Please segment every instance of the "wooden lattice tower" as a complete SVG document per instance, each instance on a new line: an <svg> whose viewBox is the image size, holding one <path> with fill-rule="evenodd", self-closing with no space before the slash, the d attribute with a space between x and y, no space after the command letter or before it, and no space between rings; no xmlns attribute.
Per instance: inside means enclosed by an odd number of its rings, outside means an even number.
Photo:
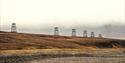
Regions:
<svg viewBox="0 0 125 63"><path fill-rule="evenodd" d="M91 38L94 38L95 37L94 32L91 32Z"/></svg>
<svg viewBox="0 0 125 63"><path fill-rule="evenodd" d="M102 34L99 34L98 37L101 38L102 38Z"/></svg>
<svg viewBox="0 0 125 63"><path fill-rule="evenodd" d="M17 33L15 32L17 32L16 23L12 23L11 28L11 32Z"/></svg>
<svg viewBox="0 0 125 63"><path fill-rule="evenodd" d="M76 37L76 29L72 29L72 37Z"/></svg>
<svg viewBox="0 0 125 63"><path fill-rule="evenodd" d="M55 36L59 36L59 29L60 28L56 27L54 29L54 34Z"/></svg>
<svg viewBox="0 0 125 63"><path fill-rule="evenodd" d="M87 30L84 30L83 35L83 37L87 38L88 37L87 34Z"/></svg>

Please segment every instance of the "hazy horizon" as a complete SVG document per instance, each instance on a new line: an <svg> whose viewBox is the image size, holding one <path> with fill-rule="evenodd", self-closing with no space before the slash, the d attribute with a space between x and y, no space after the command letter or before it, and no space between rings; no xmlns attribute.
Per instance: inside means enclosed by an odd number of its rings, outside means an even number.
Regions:
<svg viewBox="0 0 125 63"><path fill-rule="evenodd" d="M95 32L95 36L98 37L98 34L102 34L103 36L104 37L115 38L119 39L117 38L121 39L125 39L125 28L124 30L125 26L125 25L110 24L106 24L104 25L95 27L83 26L85 25L81 26L68 27L66 26L56 26L59 27L59 34L62 35L67 36L71 36L72 31L71 31L74 27L76 29L77 35L78 36L83 36L83 31L86 30L88 31L88 35L89 37L91 32ZM26 26L22 26L17 24L17 32L22 33L29 33L38 34L42 34L53 35L54 33L54 26L48 25L50 26L44 26L44 27L40 25L33 25L35 26L30 25ZM11 30L11 25L7 25L9 26L3 26L1 27L3 31L7 31L10 32Z"/></svg>
<svg viewBox="0 0 125 63"><path fill-rule="evenodd" d="M101 33L108 37L109 36L117 37L118 35L121 37L125 37L124 35L125 33L124 26L125 28L125 5L124 7L125 1L123 0L1 0L1 5L0 7L1 11L1 15L0 13L1 18L0 22L1 30L10 31L11 22L12 23L17 23L17 27L19 32L39 33L52 34L53 34L53 27L57 27L56 26L63 30L62 35L70 35L71 29L74 28L78 29L78 35L80 35L82 34L82 30L88 29L90 31L88 32L94 31L98 33ZM110 27L110 25L113 25L115 27L111 27L111 31L110 29L105 29L105 25ZM108 34L109 30L110 30L110 34ZM120 30L118 31L115 30Z"/></svg>

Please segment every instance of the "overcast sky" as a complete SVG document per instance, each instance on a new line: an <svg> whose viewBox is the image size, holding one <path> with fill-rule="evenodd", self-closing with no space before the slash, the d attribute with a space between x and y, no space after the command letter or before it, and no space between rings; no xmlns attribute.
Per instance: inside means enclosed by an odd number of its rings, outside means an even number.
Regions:
<svg viewBox="0 0 125 63"><path fill-rule="evenodd" d="M24 26L29 25L35 25L40 24L44 26L47 25L51 25L56 26L54 25L61 26L69 26L82 25L93 26L101 25L107 23L123 23L124 21L124 4L124 0L1 0L1 24L3 25L7 25L13 22Z"/></svg>

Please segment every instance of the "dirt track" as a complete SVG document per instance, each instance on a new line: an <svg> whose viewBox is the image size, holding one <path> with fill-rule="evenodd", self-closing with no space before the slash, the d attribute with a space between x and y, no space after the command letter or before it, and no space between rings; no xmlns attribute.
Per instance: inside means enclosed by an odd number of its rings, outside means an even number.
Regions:
<svg viewBox="0 0 125 63"><path fill-rule="evenodd" d="M35 60L27 63L125 63L125 57L64 57L62 58L53 58L47 59L41 60L43 59L39 60Z"/></svg>
<svg viewBox="0 0 125 63"><path fill-rule="evenodd" d="M48 55L47 56L45 55L32 56L34 55L30 56L13 56L7 57L3 56L5 57L0 57L0 63L125 63L125 56L109 56L101 57L103 56L97 57L93 56L93 57L88 56L90 57L84 56L82 57L81 55L80 57L75 55L73 56L66 55L62 56L58 55L52 55L54 56L50 55L52 56Z"/></svg>

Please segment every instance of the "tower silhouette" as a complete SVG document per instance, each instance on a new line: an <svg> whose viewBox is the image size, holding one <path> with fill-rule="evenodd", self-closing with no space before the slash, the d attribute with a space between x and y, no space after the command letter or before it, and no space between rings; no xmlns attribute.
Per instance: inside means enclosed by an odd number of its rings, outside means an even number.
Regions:
<svg viewBox="0 0 125 63"><path fill-rule="evenodd" d="M102 34L99 34L98 37L101 38L102 38Z"/></svg>
<svg viewBox="0 0 125 63"><path fill-rule="evenodd" d="M87 30L84 30L83 35L83 37L87 38L88 37L87 34Z"/></svg>
<svg viewBox="0 0 125 63"><path fill-rule="evenodd" d="M60 28L56 27L54 29L54 34L55 36L59 36L59 29Z"/></svg>
<svg viewBox="0 0 125 63"><path fill-rule="evenodd" d="M91 32L91 38L94 38L95 37L94 32Z"/></svg>
<svg viewBox="0 0 125 63"><path fill-rule="evenodd" d="M12 23L11 28L11 32L17 33L15 32L17 32L16 23Z"/></svg>
<svg viewBox="0 0 125 63"><path fill-rule="evenodd" d="M72 37L76 37L76 29L72 29Z"/></svg>

